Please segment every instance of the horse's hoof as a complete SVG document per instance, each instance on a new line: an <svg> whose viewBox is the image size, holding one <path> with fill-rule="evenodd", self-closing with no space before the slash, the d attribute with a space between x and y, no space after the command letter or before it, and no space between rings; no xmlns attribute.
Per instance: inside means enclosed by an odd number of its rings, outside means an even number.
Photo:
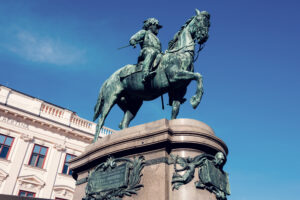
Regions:
<svg viewBox="0 0 300 200"><path fill-rule="evenodd" d="M195 96L193 96L190 100L190 102L193 108L196 109L200 102L200 99Z"/></svg>
<svg viewBox="0 0 300 200"><path fill-rule="evenodd" d="M118 127L121 129L122 129L122 123L120 123Z"/></svg>

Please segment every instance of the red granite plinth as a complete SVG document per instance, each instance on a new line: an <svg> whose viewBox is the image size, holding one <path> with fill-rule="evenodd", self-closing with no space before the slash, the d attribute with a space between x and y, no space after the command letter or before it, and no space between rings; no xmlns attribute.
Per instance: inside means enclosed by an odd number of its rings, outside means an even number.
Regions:
<svg viewBox="0 0 300 200"><path fill-rule="evenodd" d="M125 129L98 140L97 142L88 146L82 155L72 160L70 164L72 169L77 177L78 181L83 180L88 176L88 172L104 161L110 156L117 158L124 157L132 159L141 155L145 157L147 165L143 168L141 182L144 186L139 190L137 194L130 197L124 196L123 200L192 200L216 200L216 196L208 191L196 188L194 184L195 180L193 180L187 184L180 187L179 190L172 190L172 186L171 182L174 171L174 165L163 161L170 159L170 154L177 155L181 157L194 157L204 153L214 155L219 151L227 155L228 151L226 144L222 140L215 136L214 132L209 126L202 122L191 119L181 119L169 120L164 119ZM74 200L81 200L85 195L85 189L87 182L83 182L77 185L75 191ZM197 170L194 177L198 177Z"/></svg>

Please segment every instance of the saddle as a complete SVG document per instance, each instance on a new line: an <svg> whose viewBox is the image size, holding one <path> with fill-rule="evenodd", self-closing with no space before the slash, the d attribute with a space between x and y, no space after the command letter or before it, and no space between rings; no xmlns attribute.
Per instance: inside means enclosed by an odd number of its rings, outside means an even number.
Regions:
<svg viewBox="0 0 300 200"><path fill-rule="evenodd" d="M125 66L120 72L119 75L121 80L135 73L137 73L143 71L142 64L143 63L141 63L134 65L130 64ZM156 70L160 62L163 55L162 53L161 53L157 55L151 67L152 70L150 71L152 72Z"/></svg>

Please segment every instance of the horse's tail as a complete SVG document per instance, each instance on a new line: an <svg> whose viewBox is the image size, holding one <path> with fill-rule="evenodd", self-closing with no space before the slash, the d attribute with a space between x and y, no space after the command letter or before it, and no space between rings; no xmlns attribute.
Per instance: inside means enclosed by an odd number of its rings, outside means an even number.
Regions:
<svg viewBox="0 0 300 200"><path fill-rule="evenodd" d="M94 108L94 114L93 121L95 121L99 116L102 110L103 102L103 92L105 85L106 87L106 81L101 88L100 90L96 104Z"/></svg>

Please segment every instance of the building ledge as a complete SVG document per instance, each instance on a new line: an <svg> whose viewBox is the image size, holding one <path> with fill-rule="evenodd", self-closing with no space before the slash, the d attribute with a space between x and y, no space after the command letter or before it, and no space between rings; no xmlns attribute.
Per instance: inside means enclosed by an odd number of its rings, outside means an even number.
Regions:
<svg viewBox="0 0 300 200"><path fill-rule="evenodd" d="M11 162L12 161L2 158L0 158L0 162L3 163L10 164Z"/></svg>
<svg viewBox="0 0 300 200"><path fill-rule="evenodd" d="M47 172L47 170L42 168L37 167L26 164L24 164L24 166L32 169L38 170L43 172Z"/></svg>
<svg viewBox="0 0 300 200"><path fill-rule="evenodd" d="M61 173L58 173L59 176L68 177L68 178L73 179L72 175L65 174Z"/></svg>

